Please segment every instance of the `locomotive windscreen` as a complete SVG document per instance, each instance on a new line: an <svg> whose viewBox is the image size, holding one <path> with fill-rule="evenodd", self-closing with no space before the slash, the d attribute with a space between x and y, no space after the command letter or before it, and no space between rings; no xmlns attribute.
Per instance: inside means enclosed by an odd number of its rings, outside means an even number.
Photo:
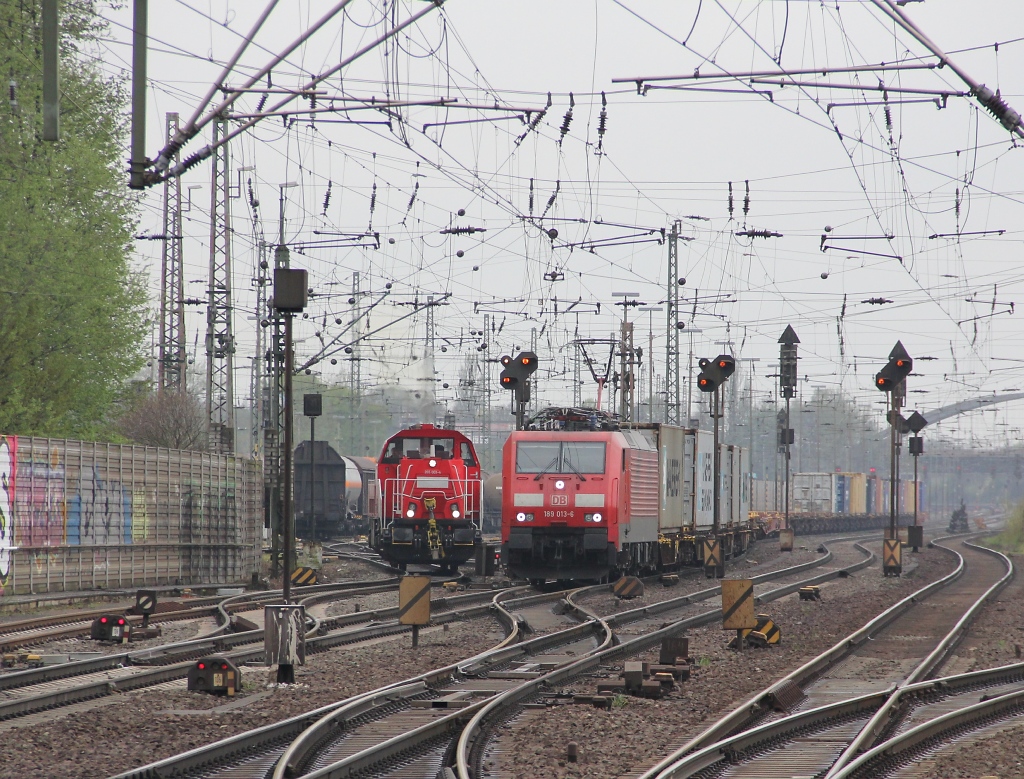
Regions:
<svg viewBox="0 0 1024 779"><path fill-rule="evenodd" d="M516 445L516 472L521 473L587 473L592 474L603 473L605 469L605 442L564 441L538 441L534 442L520 441Z"/></svg>
<svg viewBox="0 0 1024 779"><path fill-rule="evenodd" d="M402 457L411 458L428 458L449 459L456 457L465 461L467 465L475 467L476 463L470 446L464 442L460 443L457 452L455 448L455 439L448 437L433 436L420 438L397 438L388 442L382 460L385 464L397 464Z"/></svg>

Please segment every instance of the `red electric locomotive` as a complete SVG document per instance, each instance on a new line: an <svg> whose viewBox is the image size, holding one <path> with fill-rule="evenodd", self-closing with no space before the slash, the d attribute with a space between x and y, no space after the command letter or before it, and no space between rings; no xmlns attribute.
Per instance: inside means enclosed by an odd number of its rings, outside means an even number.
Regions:
<svg viewBox="0 0 1024 779"><path fill-rule="evenodd" d="M437 564L450 573L473 556L481 540L482 484L479 460L471 441L459 431L438 428L430 424L419 424L398 432L385 443L378 462L377 471L381 495L380 514L371 527L370 544L384 559L404 570L409 563Z"/></svg>
<svg viewBox="0 0 1024 779"><path fill-rule="evenodd" d="M549 409L530 422L548 428L512 432L504 447L502 489L502 560L511 576L539 583L548 580L602 580L623 573L648 573L700 562L702 552L701 539L713 533L714 450L712 433L660 424L648 424L620 430L614 418L584 409ZM727 557L744 552L752 536L749 512L747 453L741 447L721 444L720 521L717 536Z"/></svg>

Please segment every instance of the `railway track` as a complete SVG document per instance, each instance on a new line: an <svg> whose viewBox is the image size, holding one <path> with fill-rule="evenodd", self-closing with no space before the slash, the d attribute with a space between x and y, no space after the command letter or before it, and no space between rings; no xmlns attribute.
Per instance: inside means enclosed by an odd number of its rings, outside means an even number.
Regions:
<svg viewBox="0 0 1024 779"><path fill-rule="evenodd" d="M890 608L832 648L747 701L664 760L638 776L642 779L682 779L686 777L788 777L795 774L835 778L864 764L862 755L897 727L917 699L960 687L975 689L987 679L997 686L1020 671L976 674L929 682L965 633L981 605L1009 581L1014 569L1008 558L965 541L952 540L945 546L961 559L955 571Z"/></svg>
<svg viewBox="0 0 1024 779"><path fill-rule="evenodd" d="M42 710L184 678L194 659L211 654L224 654L240 664L263 659L263 630L257 628L236 633L226 633L142 650L112 654L92 659L7 674L0 676L0 720L20 717ZM319 619L307 616L307 651L313 652L406 632L409 628L397 623L397 608L384 608ZM477 592L431 600L438 623L489 615L493 592ZM397 579L392 582L377 581L315 586L304 590L317 590L299 602L308 606L349 593L361 595L397 589Z"/></svg>
<svg viewBox="0 0 1024 779"><path fill-rule="evenodd" d="M511 696L532 695L536 686L550 683L552 673L563 673L579 664L600 663L607 652L620 649L612 646L614 626L653 617L663 619L674 610L687 610L719 593L717 586L603 619L577 601L586 591L607 590L606 584L565 593L553 593L513 599L504 593L495 598L494 607L510 627L510 634L499 646L450 667L385 687L267 729L262 729L121 775L125 777L186 776L223 777L263 777L273 767L273 776L347 776L352 772L409 763L410 775L435 777L442 765L452 762L455 746L466 725L496 702ZM520 625L531 620L529 610L565 595L564 609L582 622L514 645ZM657 645L662 636L715 616L700 614L634 641ZM789 576L830 561L830 553L797 567L797 572L785 570L763 575L764 580ZM781 588L776 597L790 593L804 581Z"/></svg>
<svg viewBox="0 0 1024 779"><path fill-rule="evenodd" d="M216 626L197 638L209 638L230 632L233 628L246 629L236 623L235 617L246 612L261 610L264 605L281 600L281 590L277 590L213 598L205 598L196 603L186 602L181 609L156 613L150 617L150 624L157 624L211 618L216 622ZM69 615L63 625L57 617L42 618L41 622L56 619L58 623L36 628L32 619L17 623L21 629L0 637L0 649L5 650L43 645L48 641L85 635L89 633L94 619L99 616L119 613L115 608L85 612L79 615ZM304 588L302 592L331 593L369 593L383 591L397 587L397 579L365 582L348 582L320 585ZM141 624L143 618L138 615L124 614L130 625ZM115 648L116 644L99 644L100 650Z"/></svg>

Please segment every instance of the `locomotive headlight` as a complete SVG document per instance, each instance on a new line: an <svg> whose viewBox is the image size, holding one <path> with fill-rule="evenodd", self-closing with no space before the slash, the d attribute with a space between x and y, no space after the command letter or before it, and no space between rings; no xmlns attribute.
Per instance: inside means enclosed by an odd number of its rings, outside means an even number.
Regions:
<svg viewBox="0 0 1024 779"><path fill-rule="evenodd" d="M461 515L458 504L452 504L450 508L450 512L453 519L460 519Z"/></svg>
<svg viewBox="0 0 1024 779"><path fill-rule="evenodd" d="M410 503L407 509L406 514L407 518L414 518L416 511L416 504Z"/></svg>
<svg viewBox="0 0 1024 779"><path fill-rule="evenodd" d="M519 512L516 516L517 522L532 522L534 519L534 513L529 513Z"/></svg>
<svg viewBox="0 0 1024 779"><path fill-rule="evenodd" d="M601 522L603 517L601 513L588 513L584 515L585 521L590 522Z"/></svg>
<svg viewBox="0 0 1024 779"><path fill-rule="evenodd" d="M557 489L561 490L565 488L565 482L562 480L557 480L555 483L556 490Z"/></svg>
<svg viewBox="0 0 1024 779"><path fill-rule="evenodd" d="M436 459L432 459L428 461L429 466L433 468L434 467L436 467L437 463Z"/></svg>

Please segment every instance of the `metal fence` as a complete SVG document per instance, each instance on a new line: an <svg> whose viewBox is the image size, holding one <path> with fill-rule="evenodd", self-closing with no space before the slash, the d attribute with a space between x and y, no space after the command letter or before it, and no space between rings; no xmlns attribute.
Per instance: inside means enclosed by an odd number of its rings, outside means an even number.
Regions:
<svg viewBox="0 0 1024 779"><path fill-rule="evenodd" d="M259 567L263 521L261 464L242 458L160 448L0 435L0 595L137 586L144 584L187 584L249 581Z"/></svg>

